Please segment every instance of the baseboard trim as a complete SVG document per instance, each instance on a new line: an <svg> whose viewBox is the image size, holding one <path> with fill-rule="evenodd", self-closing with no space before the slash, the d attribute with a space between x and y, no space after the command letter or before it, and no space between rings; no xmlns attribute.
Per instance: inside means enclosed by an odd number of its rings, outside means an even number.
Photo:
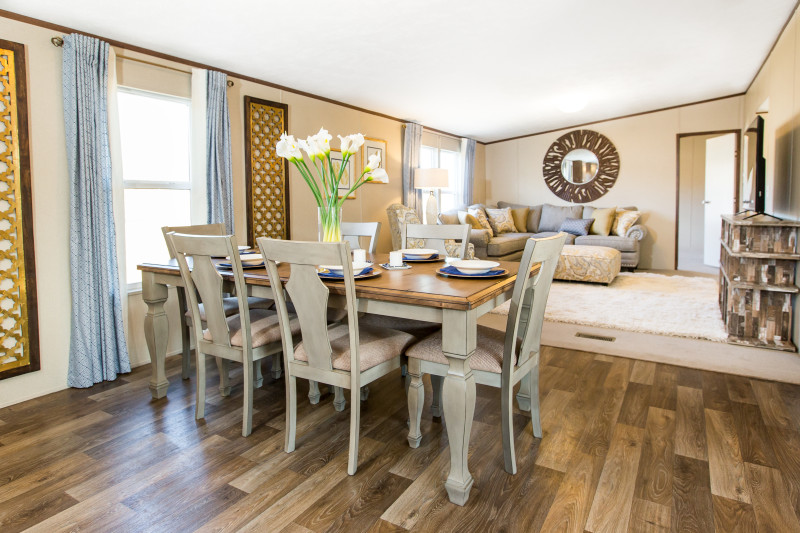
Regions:
<svg viewBox="0 0 800 533"><path fill-rule="evenodd" d="M700 340L554 322L545 321L542 333L542 345L623 357L736 375L753 378L800 384L800 354ZM505 330L506 316L490 314L479 319L481 324L501 330ZM592 340L589 336L614 337L614 342Z"/></svg>

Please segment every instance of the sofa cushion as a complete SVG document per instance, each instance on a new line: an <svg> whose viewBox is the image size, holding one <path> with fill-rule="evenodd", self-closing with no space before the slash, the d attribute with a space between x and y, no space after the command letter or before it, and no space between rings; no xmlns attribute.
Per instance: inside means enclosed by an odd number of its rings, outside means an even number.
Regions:
<svg viewBox="0 0 800 533"><path fill-rule="evenodd" d="M537 239L541 239L551 237L556 235L560 232L541 232L531 235L532 238ZM572 234L566 233L565 245L570 245L575 244L576 236Z"/></svg>
<svg viewBox="0 0 800 533"><path fill-rule="evenodd" d="M480 224L482 228L489 231L490 235L494 235L493 230L489 222L484 209L482 206L476 207L470 206L468 209L468 213L476 218Z"/></svg>
<svg viewBox="0 0 800 533"><path fill-rule="evenodd" d="M517 232L510 208L492 209L487 207L486 211L489 222L495 235L499 235L505 233Z"/></svg>
<svg viewBox="0 0 800 533"><path fill-rule="evenodd" d="M511 212L514 223L515 229L518 232L527 232L527 220L530 208L526 207L522 207L520 208L511 208Z"/></svg>
<svg viewBox="0 0 800 533"><path fill-rule="evenodd" d="M492 237L489 241L487 247L487 254L490 256L503 256L524 249L526 242L532 236L528 233L506 233Z"/></svg>
<svg viewBox="0 0 800 533"><path fill-rule="evenodd" d="M567 218L562 224L559 231L564 232L578 236L588 235L590 227L594 221L593 219L581 219Z"/></svg>
<svg viewBox="0 0 800 533"><path fill-rule="evenodd" d="M520 204L498 201L498 207L522 208L527 207L529 210L526 223L526 227L524 228L516 227L519 232L524 230L531 233L535 233L539 231L539 226L542 213L542 205L531 206L527 206Z"/></svg>
<svg viewBox="0 0 800 533"><path fill-rule="evenodd" d="M584 218L589 218L595 220L590 228L589 234L598 235L605 236L609 235L611 229L616 215L616 207L611 208L607 208L593 209L591 215L588 217L586 215L586 209L584 209Z"/></svg>
<svg viewBox="0 0 800 533"><path fill-rule="evenodd" d="M613 236L588 235L575 238L575 245L601 246L613 248L622 252L633 252L638 251L639 247L638 241L632 238Z"/></svg>
<svg viewBox="0 0 800 533"><path fill-rule="evenodd" d="M538 228L538 232L556 232L560 231L561 226L567 218L581 219L583 210L583 206L556 206L545 203L542 207L542 213Z"/></svg>

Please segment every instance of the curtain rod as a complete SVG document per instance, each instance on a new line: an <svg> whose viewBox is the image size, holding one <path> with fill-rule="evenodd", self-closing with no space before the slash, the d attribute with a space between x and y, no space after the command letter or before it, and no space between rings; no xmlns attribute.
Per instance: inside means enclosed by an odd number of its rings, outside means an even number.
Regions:
<svg viewBox="0 0 800 533"><path fill-rule="evenodd" d="M191 74L191 71L186 70L145 60L117 54L117 58L162 68L186 74ZM57 47L63 47L64 42L63 38L56 36L51 39L52 44ZM234 82L230 80L227 80L227 87L234 87Z"/></svg>

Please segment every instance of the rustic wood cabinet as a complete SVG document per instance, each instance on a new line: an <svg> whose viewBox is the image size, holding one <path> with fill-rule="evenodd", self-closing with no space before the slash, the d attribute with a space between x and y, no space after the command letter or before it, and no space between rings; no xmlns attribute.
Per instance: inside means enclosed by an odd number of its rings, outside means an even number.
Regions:
<svg viewBox="0 0 800 533"><path fill-rule="evenodd" d="M795 283L795 267L800 258L798 251L798 232L800 222L779 220L763 215L748 218L730 215L722 217L719 302L723 320L726 326L730 343L789 351L796 351L792 338L793 297L800 291Z"/></svg>

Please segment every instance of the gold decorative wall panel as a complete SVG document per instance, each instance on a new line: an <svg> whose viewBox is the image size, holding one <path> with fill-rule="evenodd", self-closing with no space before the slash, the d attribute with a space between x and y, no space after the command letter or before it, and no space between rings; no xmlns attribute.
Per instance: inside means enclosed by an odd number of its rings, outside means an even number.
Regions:
<svg viewBox="0 0 800 533"><path fill-rule="evenodd" d="M275 146L282 133L288 130L288 105L254 98L246 96L244 100L245 108L245 150L247 197L248 244L255 247L255 239L259 237L268 237L282 239L289 239L289 197L287 160L276 155Z"/></svg>
<svg viewBox="0 0 800 533"><path fill-rule="evenodd" d="M32 217L28 137L25 50L21 44L0 40L0 379L40 369L39 355Z"/></svg>

